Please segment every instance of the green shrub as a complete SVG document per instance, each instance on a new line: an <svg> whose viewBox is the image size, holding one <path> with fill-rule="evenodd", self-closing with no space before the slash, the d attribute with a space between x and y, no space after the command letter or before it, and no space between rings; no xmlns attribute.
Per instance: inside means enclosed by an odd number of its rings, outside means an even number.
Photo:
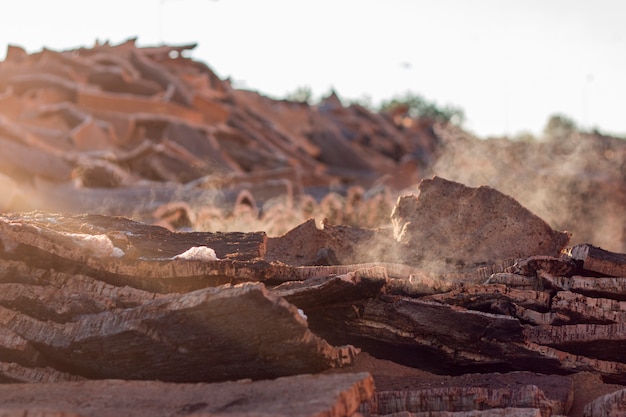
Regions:
<svg viewBox="0 0 626 417"><path fill-rule="evenodd" d="M546 139L561 139L565 138L574 132L578 130L576 123L570 118L564 115L560 114L554 114L550 116L544 128L543 132Z"/></svg>
<svg viewBox="0 0 626 417"><path fill-rule="evenodd" d="M399 108L405 108L407 115L412 118L424 118L444 122L450 122L458 125L462 125L464 121L464 113L462 109L452 105L441 106L434 102L426 99L421 95L410 92L407 92L402 95L394 97L388 100L383 101L380 106L380 111L392 111Z"/></svg>

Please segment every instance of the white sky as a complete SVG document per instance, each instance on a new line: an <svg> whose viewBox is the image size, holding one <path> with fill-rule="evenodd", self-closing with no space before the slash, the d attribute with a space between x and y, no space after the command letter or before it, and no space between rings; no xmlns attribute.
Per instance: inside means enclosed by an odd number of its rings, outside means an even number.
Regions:
<svg viewBox="0 0 626 417"><path fill-rule="evenodd" d="M31 53L45 47L57 50L92 45L98 39L116 43L137 35L140 45L199 42L192 56L207 63L222 77L230 76L238 86L257 90L275 97L282 96L300 86L310 85L316 97L325 93L332 87L344 98L358 98L368 95L374 102L410 90L440 104L452 104L464 109L467 119L465 127L481 136L511 134L527 131L539 134L550 115L559 112L571 117L582 127L596 127L605 132L626 135L626 0L306 0L111 0L98 2L82 0L19 0L0 5L0 59L4 59L7 44L21 45Z"/></svg>

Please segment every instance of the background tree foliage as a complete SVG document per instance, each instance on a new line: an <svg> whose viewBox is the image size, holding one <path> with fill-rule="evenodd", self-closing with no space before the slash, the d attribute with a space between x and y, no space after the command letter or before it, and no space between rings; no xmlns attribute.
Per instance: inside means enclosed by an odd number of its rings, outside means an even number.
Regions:
<svg viewBox="0 0 626 417"><path fill-rule="evenodd" d="M450 122L458 125L462 125L465 118L464 111L459 107L448 105L442 106L432 101L426 99L421 95L409 92L403 94L383 101L380 106L380 111L392 111L399 108L405 108L408 116L414 118L424 118L442 122Z"/></svg>
<svg viewBox="0 0 626 417"><path fill-rule="evenodd" d="M285 97L286 100L312 104L313 94L312 90L310 86L306 85L307 86L300 86L296 88L293 92L288 93Z"/></svg>
<svg viewBox="0 0 626 417"><path fill-rule="evenodd" d="M458 125L462 125L465 118L464 111L459 107L447 105L442 106L432 101L426 99L421 95L411 92L405 92L404 94L395 96L389 99L382 100L378 106L374 105L370 96L365 95L358 99L347 100L349 105L361 105L373 111L394 112L394 113L403 112L409 117L414 118L424 118L444 122L450 122ZM287 94L284 98L291 101L307 103L311 105L320 100L314 99L312 90L310 86L306 85L297 87L294 91Z"/></svg>
<svg viewBox="0 0 626 417"><path fill-rule="evenodd" d="M570 118L562 114L553 114L548 120L545 126L543 131L544 135L547 139L561 139L565 138L574 132L578 130L576 123Z"/></svg>

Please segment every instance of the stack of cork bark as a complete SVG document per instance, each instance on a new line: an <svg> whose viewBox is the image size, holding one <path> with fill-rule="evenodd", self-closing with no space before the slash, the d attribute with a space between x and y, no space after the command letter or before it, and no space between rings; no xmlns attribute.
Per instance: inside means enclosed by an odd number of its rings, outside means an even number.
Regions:
<svg viewBox="0 0 626 417"><path fill-rule="evenodd" d="M358 105L344 106L334 92L317 105L269 98L255 92L235 89L204 64L186 57L195 45L139 47L133 39L119 45L102 44L63 52L47 50L31 54L11 45L0 69L0 416L216 415L331 416L618 416L626 413L626 254L625 192L626 141L594 132L546 141L481 140L453 126L408 117L404 112L377 113Z"/></svg>
<svg viewBox="0 0 626 417"><path fill-rule="evenodd" d="M306 191L318 202L329 190L342 191L353 185L368 188L381 178L398 188L414 183L429 163L438 145L429 121L405 123L391 115L378 114L357 105L344 108L334 94L315 107L304 103L270 99L255 92L233 89L228 80L220 80L208 66L184 56L196 45L139 47L131 40L120 45L98 44L93 47L60 52L46 50L31 54L16 46L9 47L5 61L0 64L0 184L3 192L0 209L9 210L45 209L50 211L122 214L146 221L164 220L173 227L194 224L203 207L205 219L215 214L207 206L225 209L229 213L243 204L260 211L266 202L279 197L291 203Z"/></svg>
<svg viewBox="0 0 626 417"><path fill-rule="evenodd" d="M570 233L556 231L511 198L489 187L472 188L436 177L421 182L418 195L404 196L396 205L389 228L366 229L306 222L284 235L272 238L263 233L176 232L120 217L97 215L62 215L43 212L4 214L0 219L0 380L0 410L6 415L93 416L125 413L136 415L313 415L498 416L618 415L625 393L618 384L626 384L626 360L622 348L625 336L626 256L589 245L568 246ZM613 394L582 404L574 385L582 373L590 373L614 385ZM391 374L379 367L390 369L402 366L403 372Z"/></svg>

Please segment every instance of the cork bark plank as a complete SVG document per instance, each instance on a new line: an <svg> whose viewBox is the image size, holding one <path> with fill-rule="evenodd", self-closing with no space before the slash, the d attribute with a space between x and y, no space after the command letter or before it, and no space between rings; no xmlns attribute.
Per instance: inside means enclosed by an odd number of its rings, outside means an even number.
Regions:
<svg viewBox="0 0 626 417"><path fill-rule="evenodd" d="M58 323L37 320L22 313L2 309L3 328L17 335L35 349L44 365L60 371L92 379L154 379L176 382L201 382L235 380L244 378L261 379L315 372L351 364L358 351L353 346L334 347L309 331L306 320L293 305L270 293L260 284L249 283L231 287L209 288L179 295L173 295L145 303L134 308L89 315L74 322Z"/></svg>
<svg viewBox="0 0 626 417"><path fill-rule="evenodd" d="M406 247L406 253L411 255L407 262L440 271L451 270L461 270L509 259L520 259L535 255L557 256L570 240L570 233L554 231L545 221L529 211L511 197L489 187L474 188L438 177L422 180L419 186L419 195L400 196L392 214L395 238Z"/></svg>
<svg viewBox="0 0 626 417"><path fill-rule="evenodd" d="M220 383L176 384L158 381L132 381L112 380L73 382L58 382L54 384L0 384L0 396L3 400L0 409L3 416L75 416L106 417L116 415L131 415L139 417L190 415L239 417L258 415L270 415L278 417L350 417L355 415L361 403L372 397L374 390L374 381L368 373L346 373L335 375L302 375L278 378L273 380L225 382ZM45 410L45 414L31 414L38 410Z"/></svg>
<svg viewBox="0 0 626 417"><path fill-rule="evenodd" d="M116 285L127 285L154 292L168 292L185 291L244 280L256 280L266 262L261 259L265 251L265 233L205 233L201 232L175 233L161 227L148 225L127 219L93 215L64 216L47 213L6 214L0 218L0 229L2 233L3 255L5 259L27 262L40 267L51 266L57 269L78 271ZM173 258L191 248L202 246L211 247L216 253L218 260L186 260Z"/></svg>
<svg viewBox="0 0 626 417"><path fill-rule="evenodd" d="M82 274L67 273L50 269L38 268L23 262L0 259L0 306L25 313L39 320L48 320L61 323L69 321L75 321L85 315L126 308L131 308L163 296L162 294L144 291L127 286L115 286Z"/></svg>
<svg viewBox="0 0 626 417"><path fill-rule="evenodd" d="M568 256L575 260L582 261L584 269L606 276L619 277L626 277L626 255L605 250L601 248L588 244L581 244L573 247L567 251Z"/></svg>
<svg viewBox="0 0 626 417"><path fill-rule="evenodd" d="M553 399L547 398L544 392L535 385L520 385L512 387L484 387L466 386L432 388L428 389L384 392L377 392L374 397L367 405L371 405L372 415L385 415L404 412L428 415L437 415L442 412L448 412L455 416L460 412L475 412L471 415L483 416L482 412L476 415L475 409L488 410L494 412L499 409L507 411L502 416L513 416L538 415L542 417L550 417L554 415L565 415L568 406L567 398ZM499 415L494 413L485 413L486 416Z"/></svg>
<svg viewBox="0 0 626 417"><path fill-rule="evenodd" d="M618 390L612 393L606 394L596 399L584 407L584 417L618 417L624 415L626 412L626 389Z"/></svg>
<svg viewBox="0 0 626 417"><path fill-rule="evenodd" d="M540 277L549 285L558 290L564 290L598 298L607 298L622 301L626 301L626 277L588 277L579 275L569 276L553 276L540 271Z"/></svg>

